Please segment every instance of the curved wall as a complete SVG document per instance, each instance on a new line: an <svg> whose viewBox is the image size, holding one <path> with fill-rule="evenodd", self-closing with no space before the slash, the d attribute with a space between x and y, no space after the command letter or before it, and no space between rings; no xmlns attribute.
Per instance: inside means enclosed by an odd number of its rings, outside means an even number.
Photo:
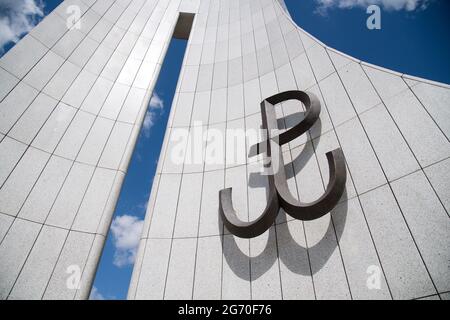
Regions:
<svg viewBox="0 0 450 320"><path fill-rule="evenodd" d="M450 290L450 225L448 213L450 206L450 140L449 87L366 64L328 48L295 25L278 1L270 0L132 0L66 0L0 60L0 298L87 299L116 201L159 69L179 12L196 13L152 190L128 298L205 299L251 298L256 299L394 298L447 297ZM266 205L266 178L259 176L262 157L247 158L251 141L241 140L236 147L230 143L234 138L224 134L232 129L257 129L261 126L260 101L277 92L295 89L311 91L319 97L322 107L320 119L306 134L282 147L291 190L303 201L312 201L322 194L329 178L325 152L341 146L348 165L346 193L330 215L305 223L280 215L276 225L259 237L244 241L229 234L218 219L218 191L226 186L233 187L233 202L241 218L254 220ZM200 161L173 159L180 147L179 132L197 136L198 130L222 141L223 148L212 150L213 142L203 142ZM301 120L301 105L287 101L276 109L280 124L289 127ZM82 9L81 29L67 30L68 6L77 5ZM212 153L219 154L224 153L220 162L204 161ZM81 284L74 281L79 272Z"/></svg>
<svg viewBox="0 0 450 320"><path fill-rule="evenodd" d="M438 295L450 290L449 247L450 241L449 201L450 135L449 86L429 82L363 63L327 47L296 26L278 2L271 0L245 1L201 1L191 35L158 169L153 187L129 293L129 299L337 299L404 299ZM282 147L291 191L307 203L321 196L328 181L328 170L325 153L339 147L344 151L348 167L346 193L331 214L310 222L302 222L280 214L276 225L259 237L248 240L231 236L218 219L218 192L225 187L233 187L233 203L240 218L248 221L256 219L265 207L267 178L260 176L261 158L247 158L252 141L231 146L232 133L224 134L229 129L257 129L261 127L260 101L276 93L294 89L311 91L319 97L322 107L320 119L308 133ZM178 136L187 129L194 138L200 130L214 141L204 142L201 161L191 161L189 140L184 162L173 156L183 147ZM298 103L289 101L276 108L281 125L292 126L302 119L302 108ZM214 152L217 129L223 132L223 161L212 163L206 158Z"/></svg>
<svg viewBox="0 0 450 320"><path fill-rule="evenodd" d="M65 0L0 60L0 277L0 299L84 299L88 296L120 189L162 60L178 16L179 1L135 0ZM72 14L79 8L81 15L78 21ZM73 27L68 29L67 22L80 22Z"/></svg>

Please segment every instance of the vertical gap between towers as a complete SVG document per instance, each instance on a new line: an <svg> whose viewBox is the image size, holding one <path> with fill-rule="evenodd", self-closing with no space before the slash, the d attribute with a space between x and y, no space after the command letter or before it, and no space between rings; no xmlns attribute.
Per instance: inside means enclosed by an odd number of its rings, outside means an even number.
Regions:
<svg viewBox="0 0 450 320"><path fill-rule="evenodd" d="M142 225L144 220L151 191L156 192L158 190L151 190L157 167L170 113L170 108L173 100L195 15L191 13L180 12L156 82L144 118L120 193L112 219L114 228L110 227L91 290L91 299L126 299L134 264L134 258L137 248L133 249L126 246L121 246L120 239L124 242L141 237L141 230L137 236L129 233L126 227ZM121 236L116 238L114 233L122 231Z"/></svg>

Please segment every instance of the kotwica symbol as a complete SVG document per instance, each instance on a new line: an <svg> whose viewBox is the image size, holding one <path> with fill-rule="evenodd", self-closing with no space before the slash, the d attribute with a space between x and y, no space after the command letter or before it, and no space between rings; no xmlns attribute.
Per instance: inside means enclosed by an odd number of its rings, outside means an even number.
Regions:
<svg viewBox="0 0 450 320"><path fill-rule="evenodd" d="M321 109L320 102L313 93L294 90L296 91L286 91L267 98L261 102L262 126L266 135L265 140L251 147L250 156L263 153L266 158L269 172L268 177L268 200L265 210L258 218L250 222L244 222L238 218L232 202L232 188L223 189L219 193L219 213L226 228L233 234L242 238L251 238L262 234L272 226L278 214L280 208L295 219L304 220L314 220L328 213L336 206L344 191L346 180L346 168L344 155L340 147L326 153L329 169L329 181L325 192L319 199L310 203L303 203L295 198L288 188L281 146L300 136L312 127L319 117ZM278 125L274 105L291 99L298 100L304 104L306 110L304 119L290 129L278 134Z"/></svg>

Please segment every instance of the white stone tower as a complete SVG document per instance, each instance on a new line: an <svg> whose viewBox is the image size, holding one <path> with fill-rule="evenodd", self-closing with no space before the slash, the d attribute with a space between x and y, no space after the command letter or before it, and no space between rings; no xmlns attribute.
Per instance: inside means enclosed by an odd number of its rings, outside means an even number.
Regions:
<svg viewBox="0 0 450 320"><path fill-rule="evenodd" d="M330 48L295 25L280 0L65 0L0 60L0 299L84 299L88 296L120 189L171 36L190 37L152 190L128 297L132 299L339 299L373 299L448 298L450 289L450 86L432 82L364 63ZM250 142L230 144L230 129L256 130L261 127L260 101L285 90L312 91L321 101L320 120L305 134L282 147L290 191L306 203L320 197L329 179L325 153L340 146L347 162L346 192L334 210L320 219L303 222L280 213L275 225L257 238L243 239L231 235L218 219L219 190L232 186L234 204L242 219L254 220L265 206L267 178L257 175L262 166L262 157L248 157ZM204 160L210 146L208 140L200 151L200 161L174 161L172 150L180 145L173 136L182 129L193 136L196 130L222 132L223 160L213 163ZM277 118L288 127L302 120L302 105L288 100L277 107ZM67 21L73 20L73 5L80 9L80 23L68 30ZM188 20L194 14L191 32L180 14Z"/></svg>

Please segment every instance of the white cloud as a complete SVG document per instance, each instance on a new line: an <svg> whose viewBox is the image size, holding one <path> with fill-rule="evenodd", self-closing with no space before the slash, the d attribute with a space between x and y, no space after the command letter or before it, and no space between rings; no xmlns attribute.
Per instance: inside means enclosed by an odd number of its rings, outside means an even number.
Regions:
<svg viewBox="0 0 450 320"><path fill-rule="evenodd" d="M153 111L149 110L146 113L143 124L143 128L145 136L148 138L150 135L150 131L154 124L155 118L155 114Z"/></svg>
<svg viewBox="0 0 450 320"><path fill-rule="evenodd" d="M396 11L403 10L407 11L422 10L426 9L428 5L431 0L316 0L318 5L317 12L322 13L326 13L327 10L333 8L350 9L355 7L366 8L373 4L381 6L384 9L388 11Z"/></svg>
<svg viewBox="0 0 450 320"><path fill-rule="evenodd" d="M148 205L148 200L144 202L137 205L137 208L145 213L146 210ZM147 199L149 196L149 192L146 197Z"/></svg>
<svg viewBox="0 0 450 320"><path fill-rule="evenodd" d="M38 22L44 15L43 8L44 6L42 0L0 0L0 54L3 53L4 47L7 44L11 42L17 43L21 36L29 32Z"/></svg>
<svg viewBox="0 0 450 320"><path fill-rule="evenodd" d="M115 249L113 261L113 264L118 267L123 267L134 263L135 258L144 221L135 216L127 215L121 215L123 216L118 216L113 220L111 228Z"/></svg>
<svg viewBox="0 0 450 320"><path fill-rule="evenodd" d="M150 131L154 124L158 113L160 114L164 108L164 102L155 91L152 96L150 100L149 107L146 113L143 124L143 128L145 136L148 137L150 136Z"/></svg>
<svg viewBox="0 0 450 320"><path fill-rule="evenodd" d="M159 96L156 92L152 95L152 97L149 104L151 110L152 109L163 109L164 107L164 102Z"/></svg>
<svg viewBox="0 0 450 320"><path fill-rule="evenodd" d="M98 290L95 286L93 286L89 297L89 300L105 300L105 298Z"/></svg>

